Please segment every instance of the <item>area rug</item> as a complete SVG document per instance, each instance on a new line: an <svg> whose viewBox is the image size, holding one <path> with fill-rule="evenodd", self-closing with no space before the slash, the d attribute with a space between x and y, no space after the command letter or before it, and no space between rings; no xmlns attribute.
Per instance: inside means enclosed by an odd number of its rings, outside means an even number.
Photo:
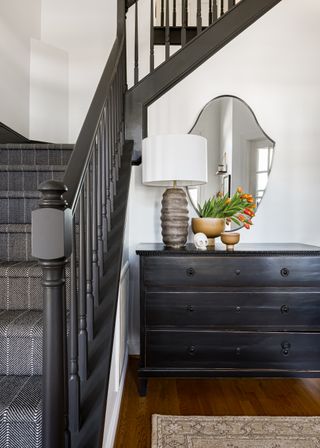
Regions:
<svg viewBox="0 0 320 448"><path fill-rule="evenodd" d="M230 417L176 416L152 415L152 448L320 448L320 417Z"/></svg>

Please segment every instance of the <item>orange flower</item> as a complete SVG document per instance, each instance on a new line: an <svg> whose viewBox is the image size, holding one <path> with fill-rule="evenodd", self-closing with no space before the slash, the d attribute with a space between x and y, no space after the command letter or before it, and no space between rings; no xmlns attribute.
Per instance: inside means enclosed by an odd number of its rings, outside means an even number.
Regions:
<svg viewBox="0 0 320 448"><path fill-rule="evenodd" d="M243 212L247 215L251 217L254 217L254 215L253 211L248 208L245 208Z"/></svg>
<svg viewBox="0 0 320 448"><path fill-rule="evenodd" d="M231 198L227 198L225 202L226 204L230 204L231 202Z"/></svg>
<svg viewBox="0 0 320 448"><path fill-rule="evenodd" d="M237 191L239 193L243 193L243 188L240 186L238 186Z"/></svg>
<svg viewBox="0 0 320 448"><path fill-rule="evenodd" d="M239 219L239 220L243 222L244 220L245 222L245 217L244 216L240 214L240 216L239 214L237 218Z"/></svg>
<svg viewBox="0 0 320 448"><path fill-rule="evenodd" d="M246 229L250 229L250 224L249 224L246 222L245 221L244 226Z"/></svg>
<svg viewBox="0 0 320 448"><path fill-rule="evenodd" d="M250 203L254 203L254 201L253 197L250 197L246 200Z"/></svg>

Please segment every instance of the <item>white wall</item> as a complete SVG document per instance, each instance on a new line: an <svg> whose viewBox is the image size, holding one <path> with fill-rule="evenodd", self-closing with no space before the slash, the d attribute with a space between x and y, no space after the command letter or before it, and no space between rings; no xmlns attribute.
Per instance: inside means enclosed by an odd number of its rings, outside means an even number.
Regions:
<svg viewBox="0 0 320 448"><path fill-rule="evenodd" d="M103 448L112 448L116 434L117 426L121 403L121 400L125 382L128 358L128 348L127 343L128 333L127 329L128 325L128 312L129 290L129 264L128 262L123 265L120 279L118 303L117 313L114 337L112 357L110 373L105 421L103 444Z"/></svg>
<svg viewBox="0 0 320 448"><path fill-rule="evenodd" d="M67 52L69 56L69 142L72 143L76 141L108 57L116 35L116 0L42 0L42 39L49 44Z"/></svg>
<svg viewBox="0 0 320 448"><path fill-rule="evenodd" d="M30 138L37 140L58 143L64 143L68 141L68 78L68 56L66 52L51 46L39 40L31 39L30 85Z"/></svg>
<svg viewBox="0 0 320 448"><path fill-rule="evenodd" d="M284 0L229 44L222 50L169 92L149 109L149 134L188 132L201 109L211 99L222 94L232 94L245 100L253 109L262 127L276 142L275 157L267 191L251 231L241 231L241 241L260 242L288 242L293 241L320 244L320 235L317 224L320 214L316 199L320 188L320 153L319 149L320 133L319 119L320 113L320 60L317 56L319 52L320 30L319 24L320 2L312 0L304 0L302 9L300 0ZM130 259L132 270L131 301L132 306L131 351L137 352L139 322L138 305L138 268L135 250L138 243L161 241L159 217L162 189L141 186L141 167L135 167L132 179L132 190L130 208Z"/></svg>
<svg viewBox="0 0 320 448"><path fill-rule="evenodd" d="M30 41L31 37L40 38L41 0L29 0L25 3L20 0L1 0L0 5L0 121L25 136L29 136L29 98L30 76Z"/></svg>

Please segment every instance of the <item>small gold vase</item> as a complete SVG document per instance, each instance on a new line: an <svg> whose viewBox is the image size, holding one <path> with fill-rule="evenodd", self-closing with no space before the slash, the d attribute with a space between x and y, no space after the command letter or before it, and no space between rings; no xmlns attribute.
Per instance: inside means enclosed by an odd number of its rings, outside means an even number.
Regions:
<svg viewBox="0 0 320 448"><path fill-rule="evenodd" d="M229 251L234 251L234 246L239 243L240 239L240 234L237 232L232 232L234 233L229 232L227 233L222 233L221 236L221 240L226 246L226 250Z"/></svg>
<svg viewBox="0 0 320 448"><path fill-rule="evenodd" d="M225 218L192 218L192 229L195 234L201 232L207 236L208 240L208 246L213 247L215 246L215 238L220 236L224 232L225 228Z"/></svg>

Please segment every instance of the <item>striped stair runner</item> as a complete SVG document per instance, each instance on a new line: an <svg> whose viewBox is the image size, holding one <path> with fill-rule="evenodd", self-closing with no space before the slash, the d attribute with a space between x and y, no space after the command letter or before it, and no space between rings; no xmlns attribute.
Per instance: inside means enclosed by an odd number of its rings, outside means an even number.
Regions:
<svg viewBox="0 0 320 448"><path fill-rule="evenodd" d="M0 149L0 448L42 448L41 401L42 346L42 333L43 329L42 310L41 269L31 257L31 211L38 206L39 194L37 187L41 182L51 179L61 180L73 148L71 145L31 144L1 144ZM67 267L67 301L70 296L70 273Z"/></svg>

